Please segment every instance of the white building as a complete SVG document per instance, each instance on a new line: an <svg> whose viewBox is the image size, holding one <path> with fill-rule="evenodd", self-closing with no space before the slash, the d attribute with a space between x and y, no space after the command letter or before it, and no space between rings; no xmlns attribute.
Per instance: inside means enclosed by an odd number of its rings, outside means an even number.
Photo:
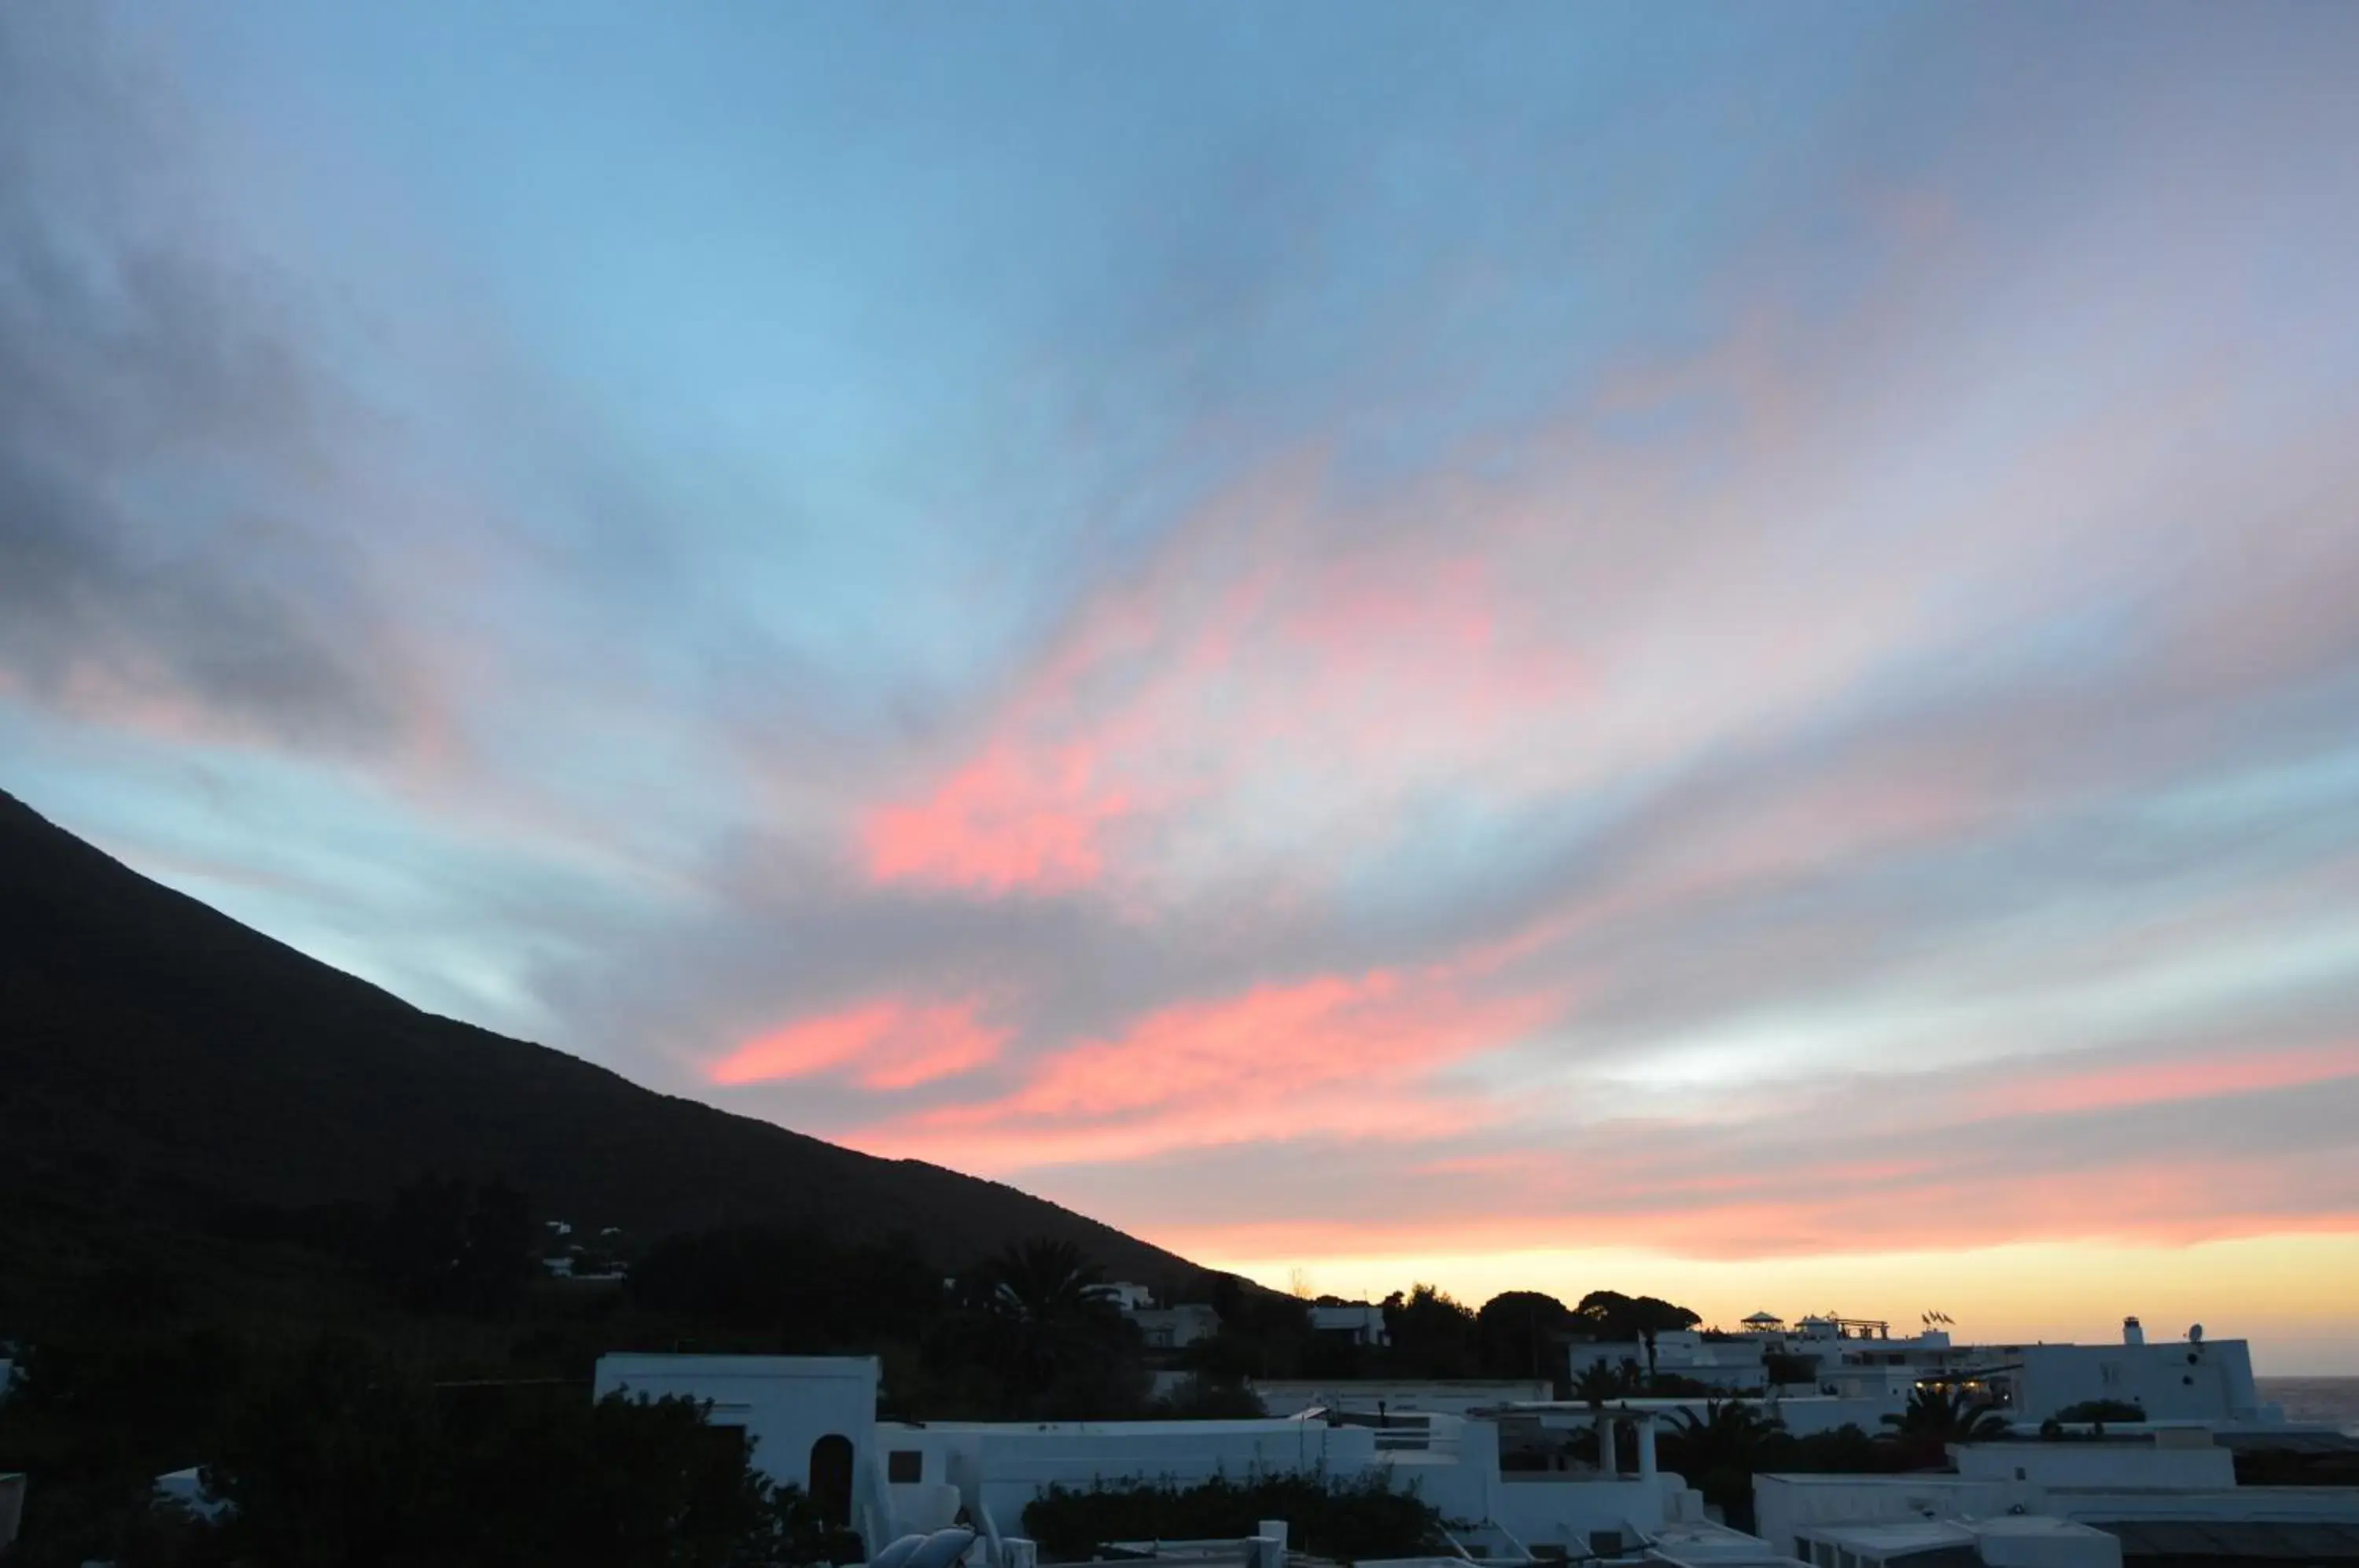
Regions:
<svg viewBox="0 0 2359 1568"><path fill-rule="evenodd" d="M2141 1406L2149 1421L2202 1421L2251 1423L2268 1417L2257 1395L2247 1341L2205 1341L2199 1336L2181 1341L2148 1344L2140 1341L2100 1346L2039 1345L1999 1347L1990 1379L2005 1392L2018 1419L2038 1421L2072 1405L2097 1400L2115 1400Z"/></svg>
<svg viewBox="0 0 2359 1568"><path fill-rule="evenodd" d="M1858 1535L1858 1530L1963 1523L1986 1535L1995 1520L2038 1518L2077 1529L2047 1532L2049 1548L2040 1548L2036 1531L2007 1550L2083 1552L2054 1542L2082 1540L2078 1527L2094 1528L2119 1541L2129 1562L2157 1557L2276 1556L2308 1562L2359 1559L2359 1487L2237 1486L2232 1454L2201 1427L2164 1427L2126 1439L1953 1445L1956 1472L1894 1475L1762 1475L1753 1486L1756 1529L1770 1544L1822 1568L1863 1568L1906 1559L1916 1568L1942 1568L1962 1559L1880 1551L1900 1538ZM1980 1561L2000 1567L1984 1540Z"/></svg>
<svg viewBox="0 0 2359 1568"><path fill-rule="evenodd" d="M1810 1552L1810 1568L2122 1568L2122 1540L2109 1532L2071 1521L2038 1516L2003 1516L1979 1519L1920 1519L1899 1522L1814 1528L1798 1538L1798 1546Z"/></svg>
<svg viewBox="0 0 2359 1568"><path fill-rule="evenodd" d="M1345 1408L1373 1399L1375 1385L1320 1390L1336 1402L1293 1419L1207 1421L901 1423L875 1418L879 1367L874 1359L628 1355L602 1358L594 1388L709 1400L714 1424L742 1430L763 1473L806 1487L823 1510L858 1530L872 1554L886 1542L967 1521L981 1538L980 1568L1026 1568L1022 1512L1045 1487L1153 1477L1186 1486L1223 1475L1316 1470L1337 1479L1376 1474L1462 1523L1460 1545L1498 1561L1639 1554L1677 1568L2114 1568L2167 1557L2289 1554L2305 1562L2359 1561L2359 1487L2238 1487L2233 1456L2204 1425L2155 1426L2125 1438L1955 1445L1955 1474L1760 1475L1754 1486L1759 1540L1718 1526L1682 1478L1658 1469L1654 1411L1530 1402L1477 1407L1463 1386L1384 1384L1381 1415ZM1595 1430L1597 1464L1573 1462L1549 1434ZM2241 1531L2251 1537L2245 1552L2222 1549ZM1503 1444L1514 1447L1524 1465L1502 1466Z"/></svg>
<svg viewBox="0 0 2359 1568"><path fill-rule="evenodd" d="M1651 1346L1645 1341L1576 1342L1570 1349L1571 1372L1575 1377L1601 1363L1613 1371L1633 1367L1654 1375L1688 1377L1730 1391L1758 1392L1766 1387L1766 1356L1776 1342L1756 1334L1710 1339L1695 1329L1657 1334Z"/></svg>
<svg viewBox="0 0 2359 1568"><path fill-rule="evenodd" d="M1940 1381L1981 1390L2017 1423L2033 1427L2076 1405L2104 1399L2139 1406L2150 1421L2199 1421L2226 1425L2267 1423L2279 1418L2257 1398L2247 1341L2205 1339L2198 1326L2182 1340L2148 1343L2136 1318L2126 1319L2121 1344L1956 1345L1943 1328L1895 1336L1882 1322L1812 1316L1788 1329L1767 1313L1756 1313L1742 1334L1710 1337L1692 1330L1657 1334L1652 1343L1576 1344L1569 1349L1569 1370L1575 1377L1598 1362L1690 1378L1724 1393L1778 1392L1788 1429L1801 1433L1854 1421L1873 1432L1883 1415L1901 1410L1919 1384ZM1808 1370L1808 1382L1772 1381L1771 1373Z"/></svg>
<svg viewBox="0 0 2359 1568"><path fill-rule="evenodd" d="M1180 1348L1211 1337L1218 1333L1222 1323L1215 1310L1204 1304L1184 1304L1173 1307L1136 1309L1125 1313L1139 1328L1145 1344L1151 1348Z"/></svg>
<svg viewBox="0 0 2359 1568"><path fill-rule="evenodd" d="M1364 1302L1315 1304L1310 1307L1310 1325L1314 1333L1336 1335L1360 1345L1389 1345L1388 1330L1381 1305Z"/></svg>
<svg viewBox="0 0 2359 1568"><path fill-rule="evenodd" d="M1768 1542L1712 1522L1696 1523L1669 1522L1649 1538L1646 1560L1675 1568L1810 1568L1777 1552Z"/></svg>
<svg viewBox="0 0 2359 1568"><path fill-rule="evenodd" d="M601 1357L594 1371L593 1398L622 1391L654 1399L678 1395L710 1402L712 1425L741 1430L748 1442L752 1464L774 1480L801 1486L828 1515L861 1530L872 1552L902 1531L885 1533L892 1518L876 1449L875 1402L880 1364L873 1357L803 1357L610 1355Z"/></svg>
<svg viewBox="0 0 2359 1568"><path fill-rule="evenodd" d="M1153 1290L1144 1284L1125 1281L1104 1283L1091 1288L1089 1294L1112 1304L1139 1328L1144 1344L1153 1349L1180 1348L1217 1334L1222 1323L1216 1311L1208 1305L1194 1302L1158 1308Z"/></svg>
<svg viewBox="0 0 2359 1568"><path fill-rule="evenodd" d="M1124 1281L1104 1283L1091 1288L1088 1294L1109 1301L1126 1313L1152 1308L1155 1303L1154 1292L1148 1286L1139 1283Z"/></svg>
<svg viewBox="0 0 2359 1568"><path fill-rule="evenodd" d="M1863 1398L1810 1395L1787 1398L1775 1392L1751 1400L1764 1416L1777 1417L1787 1432L1797 1436L1808 1436L1854 1425L1872 1433L1883 1428L1882 1416L1905 1409L1906 1396ZM1633 1397L1611 1400L1611 1410L1671 1421L1683 1414L1703 1415L1707 1405L1721 1398L1717 1396ZM1557 1412L1578 1420L1593 1408L1580 1401L1539 1401L1513 1408L1519 1413Z"/></svg>
<svg viewBox="0 0 2359 1568"><path fill-rule="evenodd" d="M950 1526L962 1512L979 1533L993 1568L1022 1561L1006 1543L1020 1535L1023 1508L1051 1483L1079 1486L1127 1478L1162 1478L1186 1486L1220 1476L1314 1469L1342 1479L1378 1472L1472 1529L1469 1541L1496 1557L1524 1559L1538 1546L1577 1555L1638 1548L1672 1524L1695 1526L1698 1541L1712 1534L1699 1496L1657 1466L1654 1421L1641 1411L1581 1412L1580 1421L1601 1429L1601 1466L1502 1471L1498 1418L1430 1412L1403 1426L1347 1420L906 1424L875 1419L878 1365L874 1359L629 1355L601 1359L594 1391L681 1395L712 1402L711 1421L745 1432L754 1464L774 1479L803 1485L824 1510L856 1528L873 1554L886 1541Z"/></svg>
<svg viewBox="0 0 2359 1568"><path fill-rule="evenodd" d="M1291 1416L1314 1410L1361 1415L1437 1413L1459 1415L1511 1405L1546 1402L1553 1390L1546 1379L1253 1379L1248 1387L1271 1416Z"/></svg>

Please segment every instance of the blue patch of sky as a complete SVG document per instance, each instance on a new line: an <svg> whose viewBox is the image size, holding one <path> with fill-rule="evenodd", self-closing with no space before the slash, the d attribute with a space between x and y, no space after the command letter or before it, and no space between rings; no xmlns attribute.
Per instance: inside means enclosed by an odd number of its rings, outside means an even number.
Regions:
<svg viewBox="0 0 2359 1568"><path fill-rule="evenodd" d="M742 622L841 678L945 689L1006 666L1084 587L1062 558L1105 559L1098 530L1167 527L1208 476L1179 475L1173 505L1141 505L1120 491L1138 455L1210 418L1226 430L1215 463L1234 472L1297 440L1340 432L1351 465L1381 481L1562 394L1637 334L1708 335L1712 311L1697 304L1727 247L1769 221L1885 29L1832 13L1695 30L1653 27L1636 9L1574 18L1536 8L1495 16L1482 36L1405 8L995 17L890 12L420 6L377 14L260 5L186 30L215 97L290 138L332 116L425 229L482 278L502 331L584 417L592 441L648 491L658 526L696 536L680 620ZM1434 283L1462 274L1464 300L1426 320ZM1059 450L1058 431L1094 419L1106 445ZM1636 171L1668 160L1684 178L1650 183Z"/></svg>

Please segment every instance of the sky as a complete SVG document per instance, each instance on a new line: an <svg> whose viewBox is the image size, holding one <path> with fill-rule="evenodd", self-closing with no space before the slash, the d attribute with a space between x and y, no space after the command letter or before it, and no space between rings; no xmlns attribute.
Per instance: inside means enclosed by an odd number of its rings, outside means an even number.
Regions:
<svg viewBox="0 0 2359 1568"><path fill-rule="evenodd" d="M1975 1338L2110 1337L2123 1313L2253 1337L2262 1371L2359 1373L2359 8L2330 5L1160 5L151 4L0 5L0 785L135 866L424 1007L563 1048L649 1084L870 1150L1004 1179L1208 1263L1328 1291L1648 1290L1728 1323L1752 1311L1951 1317Z"/></svg>

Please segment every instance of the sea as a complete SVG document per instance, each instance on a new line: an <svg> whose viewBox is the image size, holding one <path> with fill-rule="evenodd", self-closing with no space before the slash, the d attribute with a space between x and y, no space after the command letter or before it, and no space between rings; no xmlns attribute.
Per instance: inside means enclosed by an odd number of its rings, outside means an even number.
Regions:
<svg viewBox="0 0 2359 1568"><path fill-rule="evenodd" d="M2330 1422L2359 1435L2359 1377L2256 1377L2256 1389L2263 1402L2278 1404L2288 1421Z"/></svg>

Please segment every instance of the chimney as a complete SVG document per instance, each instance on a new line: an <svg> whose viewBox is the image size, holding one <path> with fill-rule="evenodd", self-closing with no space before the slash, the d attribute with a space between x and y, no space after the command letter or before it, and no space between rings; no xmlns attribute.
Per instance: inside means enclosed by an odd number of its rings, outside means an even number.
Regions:
<svg viewBox="0 0 2359 1568"><path fill-rule="evenodd" d="M2143 1345L2145 1342L2144 1332L2139 1319L2134 1315L2125 1317L2123 1323L2123 1343L2127 1345Z"/></svg>

